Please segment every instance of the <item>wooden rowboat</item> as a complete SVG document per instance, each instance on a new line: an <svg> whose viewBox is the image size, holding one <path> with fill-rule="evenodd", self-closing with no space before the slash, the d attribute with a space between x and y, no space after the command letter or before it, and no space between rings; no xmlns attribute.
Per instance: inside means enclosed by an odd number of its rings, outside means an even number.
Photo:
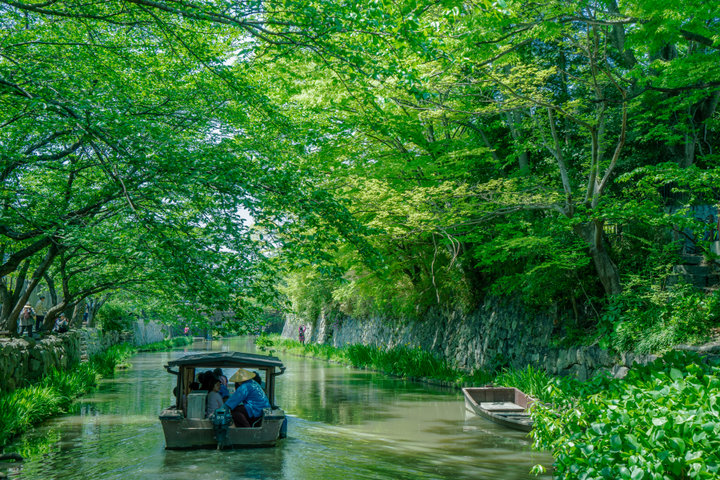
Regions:
<svg viewBox="0 0 720 480"><path fill-rule="evenodd" d="M496 387L468 387L462 389L465 397L465 405L467 410L501 425L518 430L528 432L532 429L533 423L528 410L535 399L525 394L516 388Z"/></svg>
<svg viewBox="0 0 720 480"><path fill-rule="evenodd" d="M166 448L171 449L256 447L261 446L274 446L280 438L285 438L287 425L285 412L274 404L276 378L284 373L285 368L280 360L275 357L231 351L190 354L171 361L165 366L166 370L177 377L176 404L160 412L160 420L164 431ZM217 431L212 420L205 417L207 392L202 390L191 392L190 385L196 377L196 373L202 370L211 370L217 367L237 369L241 368L257 370L264 379L264 389L271 407L263 410L262 418L251 428L237 428L231 424L222 434ZM216 417L220 410L216 410ZM188 401L183 401L184 396Z"/></svg>

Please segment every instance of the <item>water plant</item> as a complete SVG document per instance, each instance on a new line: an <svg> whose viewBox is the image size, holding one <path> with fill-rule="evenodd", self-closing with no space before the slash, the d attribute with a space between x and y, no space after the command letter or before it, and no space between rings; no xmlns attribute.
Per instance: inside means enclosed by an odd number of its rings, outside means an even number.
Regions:
<svg viewBox="0 0 720 480"><path fill-rule="evenodd" d="M123 343L121 344L113 345L105 351L92 357L90 361L94 367L101 376L108 376L112 374L117 366L128 367L124 363L136 350L130 343Z"/></svg>
<svg viewBox="0 0 720 480"><path fill-rule="evenodd" d="M140 346L137 349L138 352L144 352L163 351L172 349L172 348L189 345L193 343L193 337L183 337L175 337L166 339L162 341L152 343Z"/></svg>
<svg viewBox="0 0 720 480"><path fill-rule="evenodd" d="M558 388L549 388L554 400L551 405L537 404L532 414L536 424L532 434L536 447L550 450L555 458L555 478L574 479L617 478L659 480L718 478L720 474L720 418L718 413L720 405L720 366L692 354L670 352L649 366L634 366L625 379L597 378L573 392L573 387L581 384L569 382Z"/></svg>

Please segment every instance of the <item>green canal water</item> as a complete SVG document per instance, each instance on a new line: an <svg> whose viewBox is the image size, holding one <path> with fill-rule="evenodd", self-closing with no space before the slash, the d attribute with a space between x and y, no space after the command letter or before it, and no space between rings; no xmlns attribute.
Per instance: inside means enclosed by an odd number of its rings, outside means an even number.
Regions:
<svg viewBox="0 0 720 480"><path fill-rule="evenodd" d="M466 413L461 393L455 390L414 383L316 360L278 354L288 369L278 380L276 401L289 415L288 437L273 448L220 451L215 450L171 451L164 449L164 439L158 416L161 409L171 404L175 377L165 372L163 366L168 360L193 351L220 350L254 351L254 345L245 337L211 342L199 342L178 351L139 354L131 359L132 368L103 381L97 391L77 402L72 412L47 422L20 438L7 451L35 452L29 460L20 464L0 466L0 470L13 479L130 479L207 480L224 479L332 480L373 479L496 479L509 480L538 478L528 472L534 464L551 465L552 457L533 451L525 434L508 430Z"/></svg>

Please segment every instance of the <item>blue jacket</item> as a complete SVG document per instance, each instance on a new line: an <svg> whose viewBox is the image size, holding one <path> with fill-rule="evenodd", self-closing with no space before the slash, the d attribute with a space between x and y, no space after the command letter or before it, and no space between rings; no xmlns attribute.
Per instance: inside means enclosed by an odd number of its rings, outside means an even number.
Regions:
<svg viewBox="0 0 720 480"><path fill-rule="evenodd" d="M243 403L249 416L254 418L262 416L263 408L270 408L270 404L265 393L257 382L251 379L241 383L235 391L225 403L230 410L234 409L239 404Z"/></svg>

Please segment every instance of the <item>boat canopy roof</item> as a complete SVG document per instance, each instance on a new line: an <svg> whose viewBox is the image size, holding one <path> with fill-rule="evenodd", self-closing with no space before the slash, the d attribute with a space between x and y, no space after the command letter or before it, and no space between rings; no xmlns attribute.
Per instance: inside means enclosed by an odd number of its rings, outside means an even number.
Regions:
<svg viewBox="0 0 720 480"><path fill-rule="evenodd" d="M167 367L180 366L201 367L276 367L284 369L282 362L277 357L232 351L225 352L214 352L191 354L169 361Z"/></svg>

